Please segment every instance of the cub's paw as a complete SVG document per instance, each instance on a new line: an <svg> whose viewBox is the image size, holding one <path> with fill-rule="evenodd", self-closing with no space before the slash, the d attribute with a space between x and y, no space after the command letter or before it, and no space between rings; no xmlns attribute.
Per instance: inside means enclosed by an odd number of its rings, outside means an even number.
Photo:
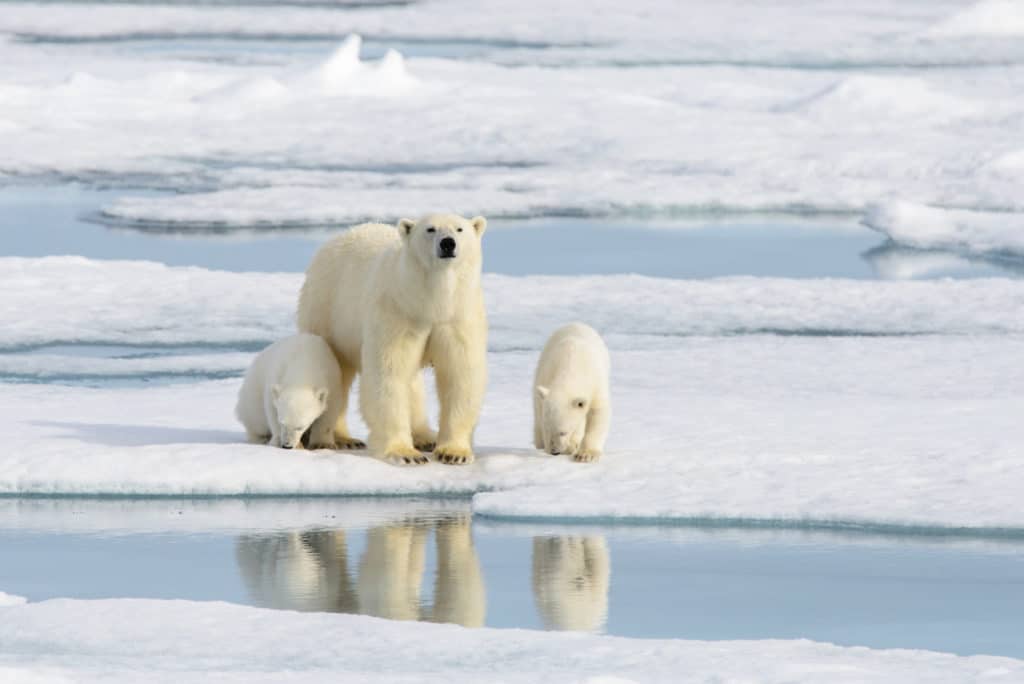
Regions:
<svg viewBox="0 0 1024 684"><path fill-rule="evenodd" d="M573 456L573 460L576 462L587 463L596 461L601 457L601 452L589 450L582 450Z"/></svg>
<svg viewBox="0 0 1024 684"><path fill-rule="evenodd" d="M336 434L335 437L335 446L334 448L342 450L360 450L366 448L366 443L358 439L348 436L340 436Z"/></svg>
<svg viewBox="0 0 1024 684"><path fill-rule="evenodd" d="M434 451L435 459L440 463L452 465L466 465L474 462L474 456L472 452L469 448L456 445L440 445Z"/></svg>
<svg viewBox="0 0 1024 684"><path fill-rule="evenodd" d="M330 438L320 438L316 439L310 439L307 448L311 450L322 449L328 449L333 450L337 448L336 442Z"/></svg>

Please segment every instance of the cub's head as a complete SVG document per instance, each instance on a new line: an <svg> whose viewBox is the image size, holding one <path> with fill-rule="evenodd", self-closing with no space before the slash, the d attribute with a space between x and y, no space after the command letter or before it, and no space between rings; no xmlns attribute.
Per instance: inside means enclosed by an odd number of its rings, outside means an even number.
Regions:
<svg viewBox="0 0 1024 684"><path fill-rule="evenodd" d="M564 454L575 455L585 434L587 414L589 409L589 402L586 398L572 396L557 390L551 390L544 386L537 386L535 390L541 403L541 428L545 450L554 455Z"/></svg>
<svg viewBox="0 0 1024 684"><path fill-rule="evenodd" d="M468 265L479 266L481 258L480 242L487 225L486 219L479 216L469 219L453 214L434 214L422 217L418 220L402 219L397 224L400 235L407 246L423 266L432 269Z"/></svg>
<svg viewBox="0 0 1024 684"><path fill-rule="evenodd" d="M274 384L272 388L272 395L279 422L278 428L281 436L281 446L286 449L302 448L302 437L312 424L325 410L328 393L325 388L293 387L284 387Z"/></svg>

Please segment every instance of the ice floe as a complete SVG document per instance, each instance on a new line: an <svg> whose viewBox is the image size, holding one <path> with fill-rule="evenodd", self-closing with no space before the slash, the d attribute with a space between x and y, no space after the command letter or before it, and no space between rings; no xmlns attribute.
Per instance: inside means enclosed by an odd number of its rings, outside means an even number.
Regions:
<svg viewBox="0 0 1024 684"><path fill-rule="evenodd" d="M492 349L538 349L552 329L570 320L585 319L598 328L614 348L671 347L683 336L773 333L785 335L882 335L1024 333L1024 321L1008 313L1024 307L1024 284L1008 279L892 283L835 279L726 278L692 281L621 275L573 277L557 276L509 276L489 274L483 278L490 319ZM144 345L215 345L251 352L294 331L294 310L303 275L295 273L239 273L130 261L103 261L74 257L0 258L0 290L7 295L0 303L0 349L7 352L28 348L46 348L58 343ZM41 368L43 362L28 360L25 368ZM140 372L145 363L171 365L168 361L137 362Z"/></svg>
<svg viewBox="0 0 1024 684"><path fill-rule="evenodd" d="M490 385L477 435L478 463L462 468L433 464L419 468L396 468L357 452L289 452L245 443L231 412L240 379L147 387L79 387L10 383L0 385L0 406L8 447L0 458L0 493L15 494L211 496L215 495L472 495L477 513L508 518L611 519L663 524L709 520L727 523L813 527L930 528L999 535L1024 526L1018 456L1024 432L1019 421L1022 341L1019 336L795 337L753 336L678 338L671 348L612 349L614 421L605 459L591 467L537 453L530 446L530 378L538 351L499 351L489 354ZM355 420L357 435L366 428Z"/></svg>
<svg viewBox="0 0 1024 684"><path fill-rule="evenodd" d="M999 163L1020 150L1015 136L1024 110L1024 50L1018 40L970 37L988 26L1013 27L1014 3L919 4L896 11L879 0L829 4L819 12L805 12L801 3L706 3L677 22L678 6L661 0L630 5L544 7L545 23L530 20L540 9L533 3L500 2L483 14L464 0L443 3L361 8L267 7L256 13L230 6L62 5L7 3L0 21L0 69L2 174L15 178L74 178L96 183L179 190L173 197L126 191L102 208L110 222L205 227L304 226L415 214L441 207L500 216L574 215L667 216L705 212L855 212L889 197L911 197L930 205L1023 211L1018 172ZM139 47L188 37L201 42L262 45L249 60L189 60ZM438 46L483 48L486 52L438 57Z"/></svg>
<svg viewBox="0 0 1024 684"><path fill-rule="evenodd" d="M57 599L0 608L0 678L21 682L207 682L211 679L253 682L277 682L286 670L289 681L404 682L533 682L544 680L591 682L673 682L746 681L764 684L796 681L828 684L907 681L956 684L966 681L1013 682L1024 678L1024 663L1016 659L986 656L961 657L925 651L846 648L803 640L727 641L641 640L592 635L505 629L467 629L453 625L428 625L341 614L272 611L217 602L169 601L129 599L83 600Z"/></svg>
<svg viewBox="0 0 1024 684"><path fill-rule="evenodd" d="M884 234L897 244L918 249L945 250L973 255L990 256L1024 259L1024 215L1006 212L987 212L941 208L905 201L892 201L871 206L863 219L864 224Z"/></svg>

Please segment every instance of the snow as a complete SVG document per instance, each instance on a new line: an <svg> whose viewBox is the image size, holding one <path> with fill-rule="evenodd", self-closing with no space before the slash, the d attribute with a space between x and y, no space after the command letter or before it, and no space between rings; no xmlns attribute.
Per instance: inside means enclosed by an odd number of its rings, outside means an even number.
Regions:
<svg viewBox="0 0 1024 684"><path fill-rule="evenodd" d="M1004 212L986 212L939 208L906 201L893 201L870 207L863 220L864 224L884 234L897 244L920 249L936 249L978 255L1024 257L1024 217L1017 214Z"/></svg>
<svg viewBox="0 0 1024 684"><path fill-rule="evenodd" d="M127 599L81 600L57 599L0 608L0 675L6 681L75 682L264 682L279 681L285 672L289 681L403 682L560 681L585 682L699 682L740 681L756 683L807 682L851 683L908 681L952 684L967 681L1014 682L1024 677L1024 661L990 656L961 657L924 651L845 648L803 640L728 641L640 640L581 634L420 624L341 614L272 611L217 602L167 601Z"/></svg>
<svg viewBox="0 0 1024 684"><path fill-rule="evenodd" d="M352 9L268 6L255 13L239 7L4 3L0 27L0 92L1 174L20 179L72 178L122 188L102 210L108 221L139 225L238 228L335 224L443 209L497 216L674 216L713 212L859 212L873 202L908 196L928 205L1024 211L1019 170L995 163L1020 151L1017 133L1024 110L1024 48L1009 32L1020 14L1013 3L916 2L895 7L880 0L819 3L813 13L802 3L701 2L682 11L669 0L546 4L501 1L480 12L467 0ZM191 36L198 58L168 49L173 39ZM976 37L987 26L1005 30L1004 39L992 34ZM170 195L149 192L170 187L183 191Z"/></svg>
<svg viewBox="0 0 1024 684"><path fill-rule="evenodd" d="M1016 0L987 0L978 2L942 21L928 31L929 35L942 37L973 36L1019 36L1024 34L1024 7Z"/></svg>
<svg viewBox="0 0 1024 684"><path fill-rule="evenodd" d="M20 605L26 602L25 598L8 594L0 591L0 608L5 607Z"/></svg>

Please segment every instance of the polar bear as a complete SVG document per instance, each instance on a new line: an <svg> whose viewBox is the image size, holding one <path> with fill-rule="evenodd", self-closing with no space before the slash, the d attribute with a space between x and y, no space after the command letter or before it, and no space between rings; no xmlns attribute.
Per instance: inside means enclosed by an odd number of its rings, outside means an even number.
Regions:
<svg viewBox="0 0 1024 684"><path fill-rule="evenodd" d="M335 448L333 429L342 406L341 371L331 349L323 339L315 335L300 333L273 343L257 355L247 372L238 396L236 415L245 428L250 441L261 442L289 449L302 447L302 436L309 430L309 448Z"/></svg>
<svg viewBox="0 0 1024 684"><path fill-rule="evenodd" d="M334 351L341 366L343 402L357 373L361 374L359 406L370 431L369 446L373 455L396 464L423 464L429 459L419 451L434 451L438 462L462 465L473 461L472 439L485 391L487 322L481 285L481 240L487 220L440 213L415 220L401 219L396 226L369 223L357 226L327 242L315 253L300 294L297 319L300 330L323 336ZM434 368L440 407L439 433L431 429L427 421L422 369L430 364ZM349 434L344 405L335 428L335 439L343 448L358 448L364 445Z"/></svg>
<svg viewBox="0 0 1024 684"><path fill-rule="evenodd" d="M610 420L609 373L610 363L608 350L600 336L594 329L582 323L571 323L555 331L546 343L537 366L534 384L534 446L555 455L564 454L572 455L575 461L586 462L597 460L602 454Z"/></svg>

